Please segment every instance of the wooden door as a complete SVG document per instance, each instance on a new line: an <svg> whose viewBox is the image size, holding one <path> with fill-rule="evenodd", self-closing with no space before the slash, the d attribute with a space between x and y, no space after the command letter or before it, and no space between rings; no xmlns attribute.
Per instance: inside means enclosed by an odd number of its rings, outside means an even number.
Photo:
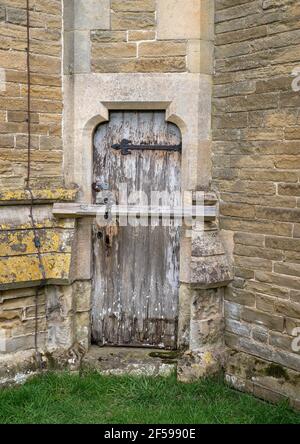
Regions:
<svg viewBox="0 0 300 444"><path fill-rule="evenodd" d="M164 348L176 348L177 333L179 279L179 242L180 228L171 223L167 226L149 226L148 221L137 221L137 226L132 226L132 219L130 226L122 226L116 225L100 228L95 223L93 237L94 263L92 323L92 341L101 345L138 346L152 346ZM125 155L111 147L126 139L137 145L145 144L152 145L181 145L181 137L179 129L175 125L165 122L165 112L118 112L110 112L110 119L108 123L102 124L97 128L94 138L94 164L93 181L105 184L113 193L120 187L120 183L126 184L128 195L132 197L132 192L142 190L150 199L151 191L167 192L171 200L180 193L180 152L173 152L165 150L132 150L131 155ZM116 192L115 203L120 203Z"/></svg>

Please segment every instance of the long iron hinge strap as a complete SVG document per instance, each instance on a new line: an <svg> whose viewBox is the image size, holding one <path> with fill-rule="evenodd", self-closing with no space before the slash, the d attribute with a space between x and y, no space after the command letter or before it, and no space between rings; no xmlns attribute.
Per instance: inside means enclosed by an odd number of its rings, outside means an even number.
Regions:
<svg viewBox="0 0 300 444"><path fill-rule="evenodd" d="M125 139L124 139L118 144L114 144L110 147L114 149L115 150L120 150L122 155L130 155L132 150L155 150L162 151L181 152L182 148L182 144L175 145L155 144L157 145L145 144L136 145L132 144L132 141Z"/></svg>

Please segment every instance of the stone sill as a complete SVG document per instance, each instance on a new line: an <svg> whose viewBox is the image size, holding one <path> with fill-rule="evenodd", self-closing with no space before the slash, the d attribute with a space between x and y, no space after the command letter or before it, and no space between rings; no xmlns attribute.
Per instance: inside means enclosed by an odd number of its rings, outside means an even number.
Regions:
<svg viewBox="0 0 300 444"><path fill-rule="evenodd" d="M60 202L74 202L76 198L78 192L78 188L59 188L55 189L33 189L32 194L34 202L33 203L34 205L47 203ZM31 196L28 190L23 189L17 190L11 190L7 189L0 192L0 206L7 205L12 205L31 204Z"/></svg>

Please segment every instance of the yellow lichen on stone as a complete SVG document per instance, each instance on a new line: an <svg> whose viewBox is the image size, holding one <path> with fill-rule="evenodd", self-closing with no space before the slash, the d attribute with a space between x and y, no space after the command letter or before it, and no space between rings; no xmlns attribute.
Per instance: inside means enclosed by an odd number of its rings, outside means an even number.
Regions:
<svg viewBox="0 0 300 444"><path fill-rule="evenodd" d="M9 257L0 259L0 288L3 289L13 284L22 284L28 282L34 283L36 281L40 281L43 277L38 255L22 255L24 256ZM50 281L54 281L67 282L70 276L71 253L48 253L42 255L42 263L45 271L46 279Z"/></svg>
<svg viewBox="0 0 300 444"><path fill-rule="evenodd" d="M209 365L213 363L214 361L213 357L211 353L211 352L206 351L203 355L203 362L207 365Z"/></svg>
<svg viewBox="0 0 300 444"><path fill-rule="evenodd" d="M78 190L77 188L72 189L58 188L56 189L38 189L32 190L32 196L35 203L44 202L53 202L55 201L70 202L75 200ZM29 191L24 189L18 190L5 189L0 191L0 205L3 204L8 205L6 204L30 203L31 199L31 195Z"/></svg>
<svg viewBox="0 0 300 444"><path fill-rule="evenodd" d="M19 230L17 231L0 231L0 257L15 256L31 254L34 254L38 252L34 242L34 230ZM73 230L53 229L39 229L37 232L41 247L40 250L42 253L49 252L66 252L71 253L71 249L74 232Z"/></svg>

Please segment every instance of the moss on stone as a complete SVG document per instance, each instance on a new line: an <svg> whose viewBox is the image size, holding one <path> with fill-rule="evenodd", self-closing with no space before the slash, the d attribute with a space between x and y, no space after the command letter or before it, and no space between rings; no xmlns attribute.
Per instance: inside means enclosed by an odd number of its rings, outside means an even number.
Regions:
<svg viewBox="0 0 300 444"><path fill-rule="evenodd" d="M157 352L151 352L150 351L149 356L155 358L159 358L165 361L166 360L171 361L179 358L180 356L180 352L178 351L165 351L159 352L155 351Z"/></svg>
<svg viewBox="0 0 300 444"><path fill-rule="evenodd" d="M281 366L277 364L273 364L272 362L265 370L265 374L268 376L271 376L278 379L280 378L284 378L285 380L289 380L289 376L286 370Z"/></svg>

